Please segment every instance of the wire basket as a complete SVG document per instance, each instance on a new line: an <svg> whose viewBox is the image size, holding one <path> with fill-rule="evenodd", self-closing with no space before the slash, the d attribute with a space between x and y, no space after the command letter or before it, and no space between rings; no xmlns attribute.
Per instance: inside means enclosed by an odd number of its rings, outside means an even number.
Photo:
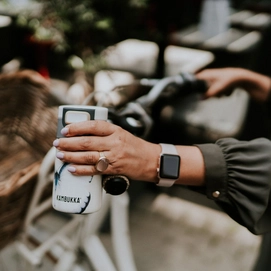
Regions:
<svg viewBox="0 0 271 271"><path fill-rule="evenodd" d="M44 156L51 147L55 136L57 121L57 106L51 106L52 98L48 83L35 71L26 70L10 74L4 74L0 75L0 173L0 249L11 243L20 231L36 183L41 161Z"/></svg>

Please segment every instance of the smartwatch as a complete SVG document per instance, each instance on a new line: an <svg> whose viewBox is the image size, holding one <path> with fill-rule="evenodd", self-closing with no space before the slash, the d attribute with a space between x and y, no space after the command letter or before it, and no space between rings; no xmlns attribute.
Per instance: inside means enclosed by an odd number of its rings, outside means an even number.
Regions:
<svg viewBox="0 0 271 271"><path fill-rule="evenodd" d="M159 181L155 184L158 186L169 187L171 187L179 177L180 169L180 163L181 159L179 155L175 146L171 144L164 144L160 143L159 145L161 146L162 150L160 154L159 161L159 167L157 168L158 176Z"/></svg>

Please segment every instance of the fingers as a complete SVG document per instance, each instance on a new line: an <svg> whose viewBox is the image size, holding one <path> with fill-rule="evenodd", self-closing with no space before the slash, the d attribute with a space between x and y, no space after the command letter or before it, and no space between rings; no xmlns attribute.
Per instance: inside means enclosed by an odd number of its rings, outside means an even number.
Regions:
<svg viewBox="0 0 271 271"><path fill-rule="evenodd" d="M224 83L225 82L219 81L217 81L210 85L210 86L206 92L205 95L207 97L218 96L225 92L227 87Z"/></svg>
<svg viewBox="0 0 271 271"><path fill-rule="evenodd" d="M226 94L226 95L230 94L235 86L235 80L236 74L235 69L229 68L221 68L219 69L207 69L200 72L196 75L197 78L201 80L205 80L207 82L208 88L206 92L205 93L205 97L207 98L215 96L220 96Z"/></svg>
<svg viewBox="0 0 271 271"><path fill-rule="evenodd" d="M94 165L74 165L72 164L66 169L74 175L81 176L90 176L97 175L101 174L101 172L97 171ZM106 170L102 172L103 174L107 174L107 170Z"/></svg>
<svg viewBox="0 0 271 271"><path fill-rule="evenodd" d="M109 141L101 140L100 138L93 136L74 136L76 137L64 138L56 139L53 143L53 144L58 150L67 151L89 151L93 150L100 151L107 150L111 144L111 142ZM108 144L108 147L104 146ZM99 147L97 150L97 146Z"/></svg>
<svg viewBox="0 0 271 271"><path fill-rule="evenodd" d="M109 163L107 168L103 172L103 174L107 174L112 168L111 161L114 162L120 153L121 139L126 137L124 135L125 132L120 127L104 121L98 121L90 121L70 124L63 129L65 137L63 138L56 139L53 144L57 149L56 157L62 161L69 164L68 170L75 175L89 175L102 174L98 171L99 167L95 168L95 166L101 157L100 152L103 152L103 156L107 159Z"/></svg>
<svg viewBox="0 0 271 271"><path fill-rule="evenodd" d="M99 160L101 156L100 157L100 152L95 151L91 152L62 152L60 151L56 153L56 157L62 161L70 164L68 168L67 167L68 171L69 171L75 175L93 175L100 174L102 173L98 171L95 166ZM107 152L103 151L103 154L109 162L109 167L110 165L110 157L109 152ZM106 168L103 172L103 174L106 174L107 170Z"/></svg>
<svg viewBox="0 0 271 271"><path fill-rule="evenodd" d="M106 136L112 134L116 130L116 126L115 125L105 121L100 120L97 120L93 121L89 121L74 123L68 125L64 128L62 129L61 133L65 136L69 137L83 135L89 135Z"/></svg>
<svg viewBox="0 0 271 271"><path fill-rule="evenodd" d="M107 136L100 137L98 136L79 136L63 138L56 139L53 143L53 144L59 151L68 152L79 152L77 153L96 151L97 152L105 151L109 151L113 149L118 149L123 144L125 144L125 139L124 141L125 135L121 134L114 134Z"/></svg>
<svg viewBox="0 0 271 271"><path fill-rule="evenodd" d="M123 131L120 127L105 121L88 121L84 122L80 122L71 124L62 129L62 134L66 137L57 139L52 143L56 148L60 150L71 151L92 151L90 150L100 151L109 150L113 146L119 144Z"/></svg>
<svg viewBox="0 0 271 271"><path fill-rule="evenodd" d="M212 72L212 70L206 69L208 70L204 70L196 74L196 77L201 80L209 80L211 76L212 77L213 77Z"/></svg>
<svg viewBox="0 0 271 271"><path fill-rule="evenodd" d="M91 152L65 152L59 151L56 153L56 157L64 162L69 163L81 164L90 165L95 165L99 159L100 155L99 152L95 151Z"/></svg>
<svg viewBox="0 0 271 271"><path fill-rule="evenodd" d="M206 69L196 74L197 79L202 80L204 80L207 84L207 90L204 95L207 98L213 96L215 96L219 91L219 87L218 89L219 80L218 82L216 81L217 79L216 75L217 71L212 69Z"/></svg>

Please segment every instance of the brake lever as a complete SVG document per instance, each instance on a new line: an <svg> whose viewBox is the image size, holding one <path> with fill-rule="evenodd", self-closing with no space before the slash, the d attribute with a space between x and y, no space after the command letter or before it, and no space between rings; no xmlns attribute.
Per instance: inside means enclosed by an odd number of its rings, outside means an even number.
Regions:
<svg viewBox="0 0 271 271"><path fill-rule="evenodd" d="M147 138L150 132L153 125L153 121L152 119L143 107L138 103L134 102L129 102L131 103L126 104L126 106L118 110L109 109L108 114L108 119L117 125L128 131L136 136L140 137L141 138Z"/></svg>

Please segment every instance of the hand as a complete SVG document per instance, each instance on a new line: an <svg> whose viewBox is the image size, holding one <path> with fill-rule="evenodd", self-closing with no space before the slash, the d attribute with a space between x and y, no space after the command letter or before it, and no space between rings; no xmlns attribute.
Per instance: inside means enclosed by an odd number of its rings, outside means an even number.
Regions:
<svg viewBox="0 0 271 271"><path fill-rule="evenodd" d="M205 94L206 98L214 96L219 96L223 94L230 94L235 88L240 87L246 90L250 94L251 98L255 99L256 101L263 102L267 100L271 87L271 81L269 77L261 74L244 69L240 68L222 68L218 69L207 69L200 72L195 75L198 79L207 81L208 86L209 86L207 91Z"/></svg>
<svg viewBox="0 0 271 271"><path fill-rule="evenodd" d="M148 142L140 138L136 137L120 127L105 121L88 121L84 122L74 123L65 127L62 132L65 137L55 140L54 144L60 152L56 156L64 162L71 163L70 170L74 175L88 175L101 174L95 169L95 165L100 157L99 152L103 152L106 157L109 161L109 167L102 173L115 175L119 174L124 175L131 179L137 180L156 181L157 173L158 158L160 153L160 149L159 145Z"/></svg>

